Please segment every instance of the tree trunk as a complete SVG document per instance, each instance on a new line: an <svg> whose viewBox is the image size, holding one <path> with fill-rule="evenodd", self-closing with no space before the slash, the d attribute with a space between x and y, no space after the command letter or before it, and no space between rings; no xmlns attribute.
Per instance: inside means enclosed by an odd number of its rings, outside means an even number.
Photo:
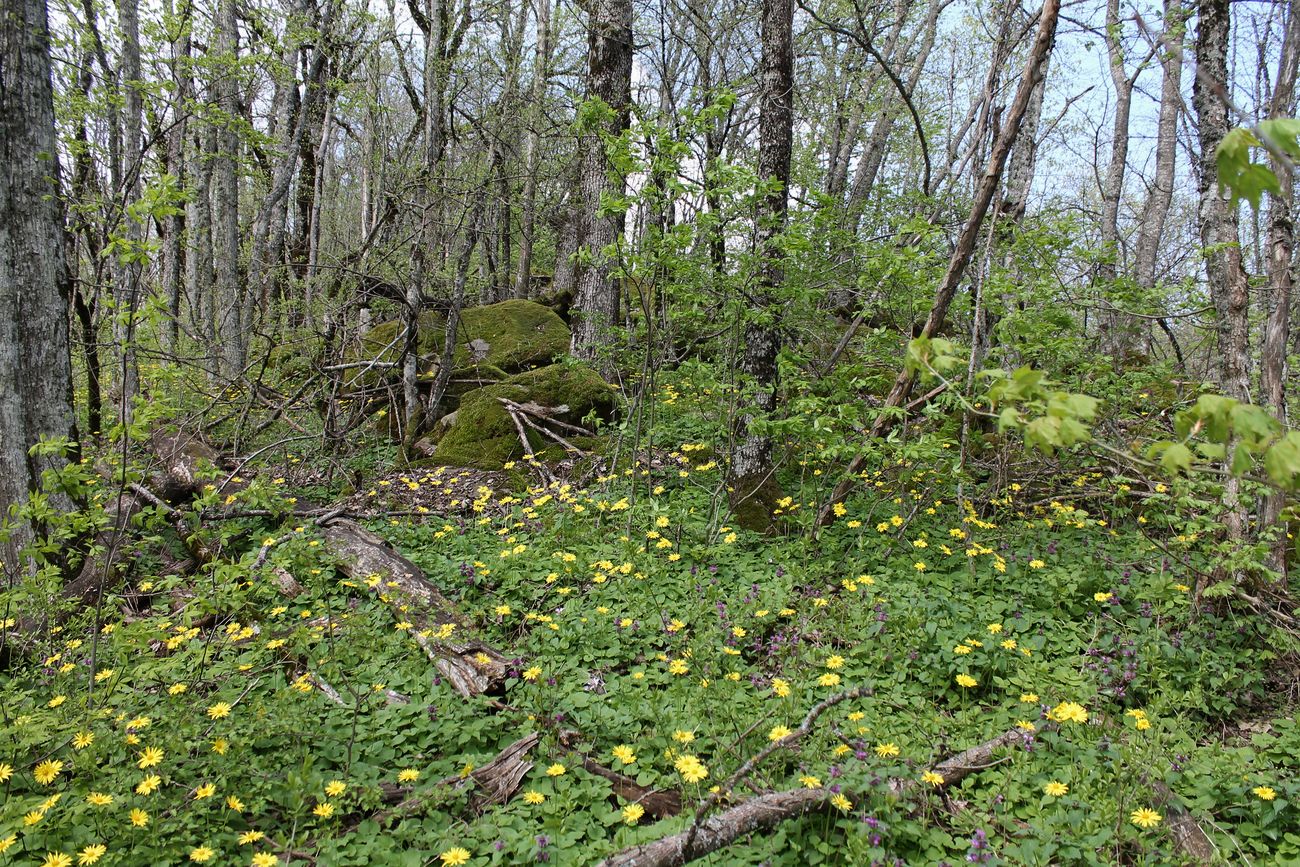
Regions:
<svg viewBox="0 0 1300 867"><path fill-rule="evenodd" d="M224 115L216 131L216 152L213 158L213 258L215 274L211 344L217 351L217 371L223 378L234 379L242 374L248 343L243 320L243 294L239 264L239 191L237 167L241 140L234 124L243 114L233 67L238 53L237 20L234 0L218 0L215 43L217 56L232 67L218 76L215 88L218 107Z"/></svg>
<svg viewBox="0 0 1300 867"><path fill-rule="evenodd" d="M126 207L123 214L123 230L130 254L125 260L119 256L115 282L118 308L114 321L114 335L120 352L119 363L120 394L119 415L124 424L130 424L133 414L133 401L139 390L139 373L135 350L135 320L139 303L143 270L139 256L145 237L145 221L132 216L129 207L140 199L143 162L142 141L142 110L141 89L144 85L140 58L138 0L118 0L118 22L121 33L121 56L119 66L123 79L124 189L114 190Z"/></svg>
<svg viewBox="0 0 1300 867"><path fill-rule="evenodd" d="M605 251L622 233L624 222L622 214L600 214L602 196L621 197L625 183L607 165L605 137L617 137L627 129L630 116L631 82L633 51L632 37L633 5L631 0L592 0L589 26L587 98L601 101L610 115L586 130L580 141L579 187L586 228L578 270L573 315L571 351L575 357L594 361L610 343L610 330L618 320L619 287L611 275L613 263Z"/></svg>
<svg viewBox="0 0 1300 867"><path fill-rule="evenodd" d="M28 449L44 437L67 438L75 449L77 432L73 413L68 315L69 282L57 185L58 172L50 56L50 36L44 0L10 0L0 18L0 518L38 486L43 470L64 464L64 455L29 455ZM11 584L31 567L22 551L38 530L10 512L10 534L0 545L0 561ZM72 508L67 497L56 492L50 505L57 510Z"/></svg>
<svg viewBox="0 0 1300 867"><path fill-rule="evenodd" d="M1201 240L1205 251L1206 273L1215 313L1218 356L1218 378L1223 394L1244 402L1250 402L1249 315L1248 278L1243 266L1236 207L1220 193L1215 151L1229 129L1228 108L1225 101L1230 33L1230 0L1201 0L1195 43L1197 73L1192 87L1200 147L1199 164L1199 216ZM1222 501L1227 510L1222 521L1230 544L1244 541L1247 530L1247 514L1240 496L1240 481L1229 473ZM1206 579L1198 580L1197 599L1205 587Z"/></svg>
<svg viewBox="0 0 1300 867"><path fill-rule="evenodd" d="M761 15L760 101L758 179L765 187L756 208L754 246L761 259L758 285L747 306L754 316L744 324L744 341L738 366L738 384L742 390L741 403L734 422L728 480L730 504L738 525L760 531L771 529L774 504L779 497L770 437L753 429L758 416L770 416L776 408L777 362L782 342L780 310L772 294L784 283L783 255L779 241L787 220L793 137L794 53L793 36L793 5L791 0L764 0Z"/></svg>
<svg viewBox="0 0 1300 867"><path fill-rule="evenodd" d="M1292 215L1294 184L1291 166L1273 157L1272 168L1279 181L1280 194L1270 196L1269 223L1269 277L1270 287L1264 337L1260 355L1260 399L1285 426L1287 420L1287 408L1284 388L1287 374L1286 358L1289 340L1289 321L1293 283L1294 220ZM1294 3L1288 3L1286 30L1269 112L1270 118L1291 117L1295 109L1295 87L1300 57L1300 20ZM1276 534L1272 544L1270 565L1285 581L1288 544L1286 529L1279 521L1286 497L1278 491L1265 496L1259 526Z"/></svg>
<svg viewBox="0 0 1300 867"><path fill-rule="evenodd" d="M1177 123L1182 102L1181 81L1183 54L1181 49L1186 13L1178 0L1165 0L1164 10L1165 28L1165 45L1161 47L1163 79L1157 129L1154 179L1143 209L1134 250L1134 273L1137 284L1145 289L1156 286L1156 267L1160 241L1171 204L1176 174L1177 148Z"/></svg>
<svg viewBox="0 0 1300 867"><path fill-rule="evenodd" d="M537 35L525 128L524 157L524 181L521 195L520 234L518 261L513 290L516 298L528 298L531 277L536 215L538 176L541 156L540 141L540 127L545 116L544 106L547 88L552 48L550 30L550 0L536 0L536 21Z"/></svg>
<svg viewBox="0 0 1300 867"><path fill-rule="evenodd" d="M1126 68L1123 50L1122 27L1119 16L1119 0L1107 0L1105 33L1110 72L1116 99L1110 159L1101 192L1102 206L1100 233L1102 259L1098 266L1097 275L1103 297L1112 289L1119 274L1119 261L1121 257L1119 230L1119 212L1126 174L1129 143L1129 126L1134 82ZM1131 320L1108 304L1101 314L1101 349L1119 365L1135 351L1138 335Z"/></svg>

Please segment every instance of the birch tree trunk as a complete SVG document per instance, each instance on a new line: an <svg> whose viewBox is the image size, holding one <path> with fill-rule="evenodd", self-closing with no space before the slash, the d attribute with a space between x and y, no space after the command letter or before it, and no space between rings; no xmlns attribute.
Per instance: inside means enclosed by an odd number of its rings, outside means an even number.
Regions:
<svg viewBox="0 0 1300 867"><path fill-rule="evenodd" d="M783 253L778 242L787 220L793 136L794 57L792 0L764 0L761 13L760 103L758 177L765 188L756 208L754 244L761 260L758 284L748 304L752 318L744 324L744 340L738 367L738 384L743 391L733 430L728 479L730 505L738 525L761 532L771 528L773 507L779 497L770 436L753 429L758 416L770 416L776 408L777 360L782 343L781 312L772 295L784 282Z"/></svg>

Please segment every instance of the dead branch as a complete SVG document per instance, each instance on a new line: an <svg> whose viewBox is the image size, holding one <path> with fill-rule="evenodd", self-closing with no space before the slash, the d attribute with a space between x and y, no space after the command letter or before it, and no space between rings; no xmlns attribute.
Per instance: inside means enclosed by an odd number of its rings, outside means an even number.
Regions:
<svg viewBox="0 0 1300 867"><path fill-rule="evenodd" d="M336 518L322 525L321 532L326 548L338 561L339 571L373 592L392 609L401 622L409 623L410 634L442 675L462 697L469 698L491 689L504 679L507 657L478 638L472 626L426 577L420 569L395 550L382 538L351 521Z"/></svg>

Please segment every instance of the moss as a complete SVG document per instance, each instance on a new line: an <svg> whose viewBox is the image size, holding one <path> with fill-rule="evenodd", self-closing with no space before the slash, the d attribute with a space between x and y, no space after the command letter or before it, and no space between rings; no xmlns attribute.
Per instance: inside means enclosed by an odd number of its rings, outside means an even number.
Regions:
<svg viewBox="0 0 1300 867"><path fill-rule="evenodd" d="M453 359L453 380L479 379L502 380L510 374L548 364L568 352L571 333L561 318L549 308L531 301L513 299L491 305L467 308L461 313L456 350ZM376 324L362 339L360 349L350 354L348 362L374 360L383 363L394 363L400 360L404 342L405 323L399 319ZM445 315L427 310L420 317L417 349L420 356L421 380L427 383L433 379L433 366L441 355L446 327ZM395 379L401 374L393 368L377 368L364 372L356 386L373 386L386 379ZM488 345L480 358L468 348L476 339ZM465 391L454 382L450 392L456 394Z"/></svg>
<svg viewBox="0 0 1300 867"><path fill-rule="evenodd" d="M527 300L513 299L486 306L469 308L462 313L455 359L456 368L472 364L468 344L476 339L488 343L488 349L481 363L494 366L508 372L516 372L548 364L569 351L570 331L561 318L550 308Z"/></svg>
<svg viewBox="0 0 1300 867"><path fill-rule="evenodd" d="M743 528L758 533L775 533L778 528L774 522L773 513L783 495L780 487L770 475L763 475L756 477L740 478L729 481L730 503L734 523Z"/></svg>
<svg viewBox="0 0 1300 867"><path fill-rule="evenodd" d="M441 438L433 457L434 463L497 470L506 462L522 457L524 450L514 423L498 398L505 398L520 403L532 401L548 407L567 405L570 411L561 418L574 424L593 411L600 417L609 417L615 405L615 391L591 368L572 364L556 364L515 375L500 383L471 391L462 397L456 418ZM535 431L526 429L530 446L536 454L551 443Z"/></svg>

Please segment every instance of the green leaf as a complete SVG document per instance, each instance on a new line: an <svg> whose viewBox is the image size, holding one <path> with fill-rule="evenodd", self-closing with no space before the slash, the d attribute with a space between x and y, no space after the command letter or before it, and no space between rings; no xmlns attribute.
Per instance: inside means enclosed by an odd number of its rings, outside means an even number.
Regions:
<svg viewBox="0 0 1300 867"><path fill-rule="evenodd" d="M1165 448L1161 457L1161 465L1168 472L1175 474L1189 470L1192 464L1193 454L1187 446L1180 443L1174 443Z"/></svg>

